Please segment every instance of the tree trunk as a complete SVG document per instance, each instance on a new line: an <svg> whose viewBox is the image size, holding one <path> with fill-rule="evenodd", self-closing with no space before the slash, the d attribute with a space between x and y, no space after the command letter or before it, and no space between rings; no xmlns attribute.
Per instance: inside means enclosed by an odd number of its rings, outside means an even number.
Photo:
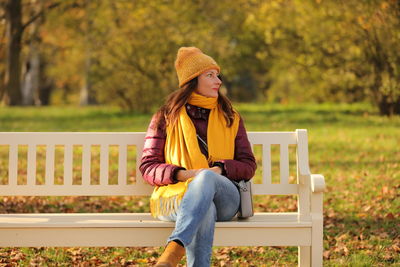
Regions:
<svg viewBox="0 0 400 267"><path fill-rule="evenodd" d="M85 74L83 86L81 87L80 94L80 105L84 106L97 104L96 98L95 98L91 84L91 53L88 48L85 54L86 58L84 76Z"/></svg>
<svg viewBox="0 0 400 267"><path fill-rule="evenodd" d="M39 83L40 85L38 94L39 100L41 105L45 106L50 105L50 101L51 93L53 92L54 86L53 80L50 79L45 73L46 66L47 64L46 60L42 57L40 64L39 79Z"/></svg>
<svg viewBox="0 0 400 267"><path fill-rule="evenodd" d="M26 63L26 70L24 76L22 90L22 101L23 105L40 105L40 102L38 98L39 83L40 71L40 56L37 44L30 43L30 54L27 62Z"/></svg>
<svg viewBox="0 0 400 267"><path fill-rule="evenodd" d="M85 3L86 17L85 40L85 60L86 58L84 74L85 75L83 84L81 88L80 95L80 105L84 106L87 105L92 105L97 104L96 98L92 88L92 61L93 55L91 50L93 42L92 37L92 26L93 22L90 16L91 14L90 1L86 0Z"/></svg>
<svg viewBox="0 0 400 267"><path fill-rule="evenodd" d="M6 92L8 96L9 100L9 105L22 105L21 82L20 84L21 66L20 58L21 50L21 42L23 29L22 24L22 15L21 0L9 0L6 4L5 12L6 16L7 30L6 56L7 64L6 62L5 80Z"/></svg>
<svg viewBox="0 0 400 267"><path fill-rule="evenodd" d="M41 16L36 19L30 24L29 39L29 55L26 61L23 75L22 90L22 101L23 105L40 105L39 93L40 83L40 76L41 54L39 49L40 45L39 28L43 21L43 16ZM33 6L31 13L31 17L42 12L43 8L43 1L31 1L31 5Z"/></svg>
<svg viewBox="0 0 400 267"><path fill-rule="evenodd" d="M390 101L387 96L383 96L379 102L378 105L380 114L383 115L387 116L400 115L400 98L397 98L397 101Z"/></svg>

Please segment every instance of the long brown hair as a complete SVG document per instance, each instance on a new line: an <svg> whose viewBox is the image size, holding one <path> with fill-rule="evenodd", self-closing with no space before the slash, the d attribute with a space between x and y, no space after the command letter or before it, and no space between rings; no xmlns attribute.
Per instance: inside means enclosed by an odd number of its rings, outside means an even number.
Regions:
<svg viewBox="0 0 400 267"><path fill-rule="evenodd" d="M157 128L161 126L161 121L164 120L168 126L169 125L175 123L179 115L180 109L188 102L191 95L197 88L198 82L198 77L194 78L182 86L177 90L173 92L168 96L165 104L160 108L156 114L156 122L154 126ZM233 123L234 119L234 111L230 100L226 96L222 94L218 90L218 103L219 107L222 111L224 116L227 123L227 127L231 127ZM218 77L222 80L220 76Z"/></svg>

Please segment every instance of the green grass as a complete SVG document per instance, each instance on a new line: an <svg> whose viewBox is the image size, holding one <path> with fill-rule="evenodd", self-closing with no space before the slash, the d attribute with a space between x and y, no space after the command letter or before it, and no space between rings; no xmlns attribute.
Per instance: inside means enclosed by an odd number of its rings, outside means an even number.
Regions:
<svg viewBox="0 0 400 267"><path fill-rule="evenodd" d="M21 131L25 132L32 131L41 131L45 132L58 131L71 131L75 132L80 131L84 132L103 131L111 132L128 131L145 131L147 123L149 122L150 115L130 113L126 113L115 107L31 107L27 108L15 107L0 107L0 131Z"/></svg>
<svg viewBox="0 0 400 267"><path fill-rule="evenodd" d="M365 104L280 105L276 104L239 104L235 105L244 119L247 131L292 131L296 129L307 129L309 137L309 151L311 172L324 174L327 185L324 201L324 266L400 266L400 237L399 232L400 192L400 117L380 117L372 106ZM8 108L0 107L0 131L145 131L151 115L145 114L125 113L114 107L94 107L84 108L70 107ZM162 250L158 248L1 248L0 252L0 265L50 265L67 266L85 264L89 266L112 265L122 265L145 266L154 262ZM111 198L91 197L48 198L30 197L3 197L0 206L0 212L92 212L96 211L115 212L148 211L148 198L116 197ZM213 265L258 266L284 266L297 264L297 247L238 247L230 248L214 247ZM255 206L257 211L271 211L296 210L294 197L255 197ZM256 157L260 160L260 151L255 147ZM274 164L273 173L278 169ZM295 168L291 168L291 176ZM4 162L0 168L5 168Z"/></svg>

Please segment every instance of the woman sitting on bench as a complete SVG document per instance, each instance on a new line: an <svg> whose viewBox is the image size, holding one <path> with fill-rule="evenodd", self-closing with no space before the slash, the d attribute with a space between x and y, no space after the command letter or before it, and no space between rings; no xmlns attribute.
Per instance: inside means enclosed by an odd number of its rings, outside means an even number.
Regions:
<svg viewBox="0 0 400 267"><path fill-rule="evenodd" d="M256 164L243 122L237 111L233 109L230 100L219 91L222 83L220 76L220 68L214 60L196 47L183 47L178 50L175 66L179 82L179 89L170 94L166 102L152 118L146 136L140 170L145 180L155 186L150 202L152 216L165 221L176 221L175 229L167 241L166 249L159 259L156 266L176 266L186 252L188 266L210 266L215 224L216 221L229 221L236 215L240 202L239 192L232 180L252 179L256 168Z"/></svg>

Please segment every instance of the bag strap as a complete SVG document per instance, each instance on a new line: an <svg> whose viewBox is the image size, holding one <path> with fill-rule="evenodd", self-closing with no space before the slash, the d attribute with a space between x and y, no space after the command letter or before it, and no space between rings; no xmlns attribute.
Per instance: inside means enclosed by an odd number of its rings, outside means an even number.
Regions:
<svg viewBox="0 0 400 267"><path fill-rule="evenodd" d="M206 142L197 134L196 133L197 137L203 145L205 149L207 152L208 154L208 146Z"/></svg>
<svg viewBox="0 0 400 267"><path fill-rule="evenodd" d="M241 191L247 192L248 190L247 185L246 187L246 182L250 182L251 181L246 181L242 180L241 182L238 182L231 180Z"/></svg>

